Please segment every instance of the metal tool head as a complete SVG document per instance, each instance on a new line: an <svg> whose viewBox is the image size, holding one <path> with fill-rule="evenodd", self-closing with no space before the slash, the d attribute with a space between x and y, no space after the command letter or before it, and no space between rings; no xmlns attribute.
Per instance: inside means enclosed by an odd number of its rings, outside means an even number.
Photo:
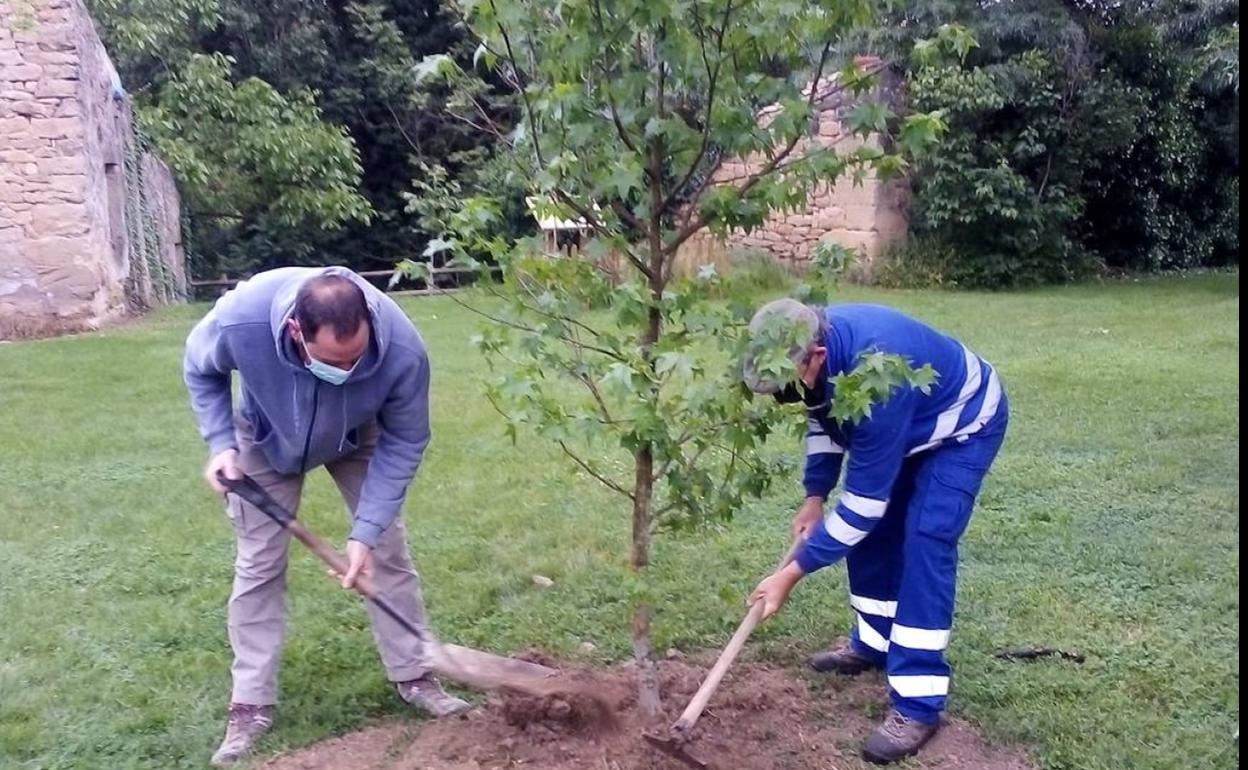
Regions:
<svg viewBox="0 0 1248 770"><path fill-rule="evenodd" d="M231 492L269 516L281 526L286 527L295 517L273 498L261 485L248 475L244 475L239 479L231 479L219 473L217 479Z"/></svg>
<svg viewBox="0 0 1248 770"><path fill-rule="evenodd" d="M666 732L644 731L643 738L655 748L697 770L714 770L712 766L690 752L687 745L689 741L688 736L674 729L670 729Z"/></svg>

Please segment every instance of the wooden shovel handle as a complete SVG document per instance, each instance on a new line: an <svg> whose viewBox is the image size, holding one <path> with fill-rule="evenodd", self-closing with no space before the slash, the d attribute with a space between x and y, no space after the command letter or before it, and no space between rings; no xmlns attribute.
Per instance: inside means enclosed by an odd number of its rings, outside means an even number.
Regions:
<svg viewBox="0 0 1248 770"><path fill-rule="evenodd" d="M349 568L348 560L334 548L309 530L299 520L292 520L286 526L291 535L301 542L328 566L340 575L346 575ZM355 590L366 598L375 600L379 597L379 593L370 576L360 572L356 577L354 585Z"/></svg>
<svg viewBox="0 0 1248 770"><path fill-rule="evenodd" d="M794 540L785 554L780 560L774 572L782 569L795 559L796 555L805 543L805 539L799 535Z"/></svg>
<svg viewBox="0 0 1248 770"><path fill-rule="evenodd" d="M284 528L338 574L345 575L349 568L347 560L327 543L311 532L265 490L258 482L244 474L241 478L235 479L218 476L220 482L230 491L249 503ZM356 591L423 643L433 648L437 647L436 641L430 638L426 632L416 626L390 603L380 592L369 576L362 574L357 575L353 586Z"/></svg>
<svg viewBox="0 0 1248 770"><path fill-rule="evenodd" d="M759 602L753 605L722 652L705 680L672 728L674 732L683 734L692 729L724 675L735 660L747 639L757 625L764 609L763 603Z"/></svg>
<svg viewBox="0 0 1248 770"><path fill-rule="evenodd" d="M759 622L765 608L763 602L756 602L751 607L734 634L723 650L704 681L672 728L677 734L686 734L696 723L723 677L734 661L747 640ZM783 569L794 557L805 541L800 537L795 539L775 570Z"/></svg>
<svg viewBox="0 0 1248 770"><path fill-rule="evenodd" d="M254 479L244 474L241 478L233 479L219 474L218 479L229 491L247 502L281 526L310 550L327 565L342 576L348 573L349 563L339 552L304 526ZM365 597L381 605L387 604L368 575L359 574L354 584L355 590ZM390 613L388 607L383 606L384 610Z"/></svg>

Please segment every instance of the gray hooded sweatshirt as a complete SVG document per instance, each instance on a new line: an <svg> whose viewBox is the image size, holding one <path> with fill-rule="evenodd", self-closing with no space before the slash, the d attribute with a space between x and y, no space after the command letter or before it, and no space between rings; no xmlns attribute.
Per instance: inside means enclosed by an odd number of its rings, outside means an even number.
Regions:
<svg viewBox="0 0 1248 770"><path fill-rule="evenodd" d="M200 431L213 455L237 445L233 422L232 371L240 373L242 397L239 412L255 429L255 443L277 472L298 474L349 454L358 447L359 429L374 420L380 427L379 441L367 471L350 537L371 547L397 516L430 438L428 398L430 371L425 345L412 323L393 301L347 268L291 268L274 269L242 282L221 298L189 334L184 359L184 376ZM333 386L309 373L286 329L298 290L304 281L321 274L341 274L361 286L369 308L372 330L369 349L343 385Z"/></svg>

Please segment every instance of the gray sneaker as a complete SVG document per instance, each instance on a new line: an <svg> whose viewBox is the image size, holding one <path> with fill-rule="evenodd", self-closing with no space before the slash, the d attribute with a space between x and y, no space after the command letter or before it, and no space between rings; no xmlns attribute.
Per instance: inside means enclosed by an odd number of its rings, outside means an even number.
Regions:
<svg viewBox="0 0 1248 770"><path fill-rule="evenodd" d="M862 655L856 651L848 640L841 640L834 648L813 655L809 660L809 664L814 670L824 673L834 672L852 676L857 675L868 670L883 667L879 663Z"/></svg>
<svg viewBox="0 0 1248 770"><path fill-rule="evenodd" d="M873 731L866 741L863 750L863 757L870 762L877 764L889 764L914 755L935 735L939 728L939 724L928 724L905 716L895 710L890 711L884 722Z"/></svg>
<svg viewBox="0 0 1248 770"><path fill-rule="evenodd" d="M269 731L273 723L273 707L231 703L225 736L220 746L211 758L211 764L216 767L223 767L231 765L250 754L259 738Z"/></svg>
<svg viewBox="0 0 1248 770"><path fill-rule="evenodd" d="M407 703L423 710L435 717L443 717L453 715L467 710L471 707L469 703L445 692L436 678L429 673L420 678L404 682L396 683L396 688L401 698Z"/></svg>

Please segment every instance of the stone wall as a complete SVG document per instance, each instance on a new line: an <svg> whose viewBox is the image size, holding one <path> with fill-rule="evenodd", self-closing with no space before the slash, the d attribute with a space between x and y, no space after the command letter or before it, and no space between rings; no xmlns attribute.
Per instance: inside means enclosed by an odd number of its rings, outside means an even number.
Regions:
<svg viewBox="0 0 1248 770"><path fill-rule="evenodd" d="M847 174L833 185L816 188L804 210L774 214L762 227L749 232L735 231L725 240L703 231L683 244L677 262L685 272L707 263L727 265L733 252L762 251L797 270L803 269L814 247L826 238L859 254L858 272L869 272L872 261L894 242L906 236L909 189L903 180L882 182L870 174L857 186ZM816 101L818 107L811 135L797 144L792 157L798 157L817 147L834 147L839 154L848 154L865 143L878 147L881 141L874 135L865 140L850 134L842 118L856 103L832 83ZM761 158L727 158L712 177L716 184L739 184L762 165ZM897 103L900 85L897 77L885 72L880 89L868 97ZM760 113L760 124L767 124L772 109ZM875 62L862 59L866 67Z"/></svg>
<svg viewBox="0 0 1248 770"><path fill-rule="evenodd" d="M177 192L167 168L143 149L136 135L130 103L81 0L0 0L0 338L94 328L109 318L186 296Z"/></svg>

